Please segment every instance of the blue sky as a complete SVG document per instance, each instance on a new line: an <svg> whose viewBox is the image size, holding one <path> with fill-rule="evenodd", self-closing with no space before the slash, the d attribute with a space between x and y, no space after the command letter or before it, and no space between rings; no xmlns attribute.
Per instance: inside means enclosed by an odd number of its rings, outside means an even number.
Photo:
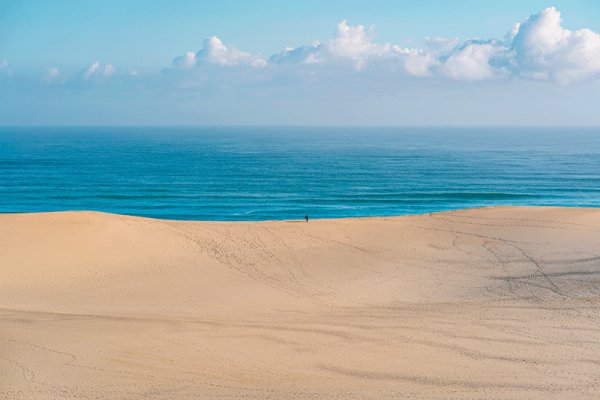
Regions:
<svg viewBox="0 0 600 400"><path fill-rule="evenodd" d="M599 125L600 85L600 2L592 0L546 1L379 1L210 1L85 1L79 0L27 1L0 0L0 124L287 124L436 125Z"/></svg>

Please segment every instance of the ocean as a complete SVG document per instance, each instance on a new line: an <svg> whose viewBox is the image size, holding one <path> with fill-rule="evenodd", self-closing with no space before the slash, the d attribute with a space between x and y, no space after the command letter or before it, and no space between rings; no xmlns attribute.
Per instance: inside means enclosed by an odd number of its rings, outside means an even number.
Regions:
<svg viewBox="0 0 600 400"><path fill-rule="evenodd" d="M600 207L600 129L550 128L455 128L276 127L0 127L0 213L75 210L91 210L168 219L205 220L260 220L318 218L404 215L492 205L530 205Z"/></svg>

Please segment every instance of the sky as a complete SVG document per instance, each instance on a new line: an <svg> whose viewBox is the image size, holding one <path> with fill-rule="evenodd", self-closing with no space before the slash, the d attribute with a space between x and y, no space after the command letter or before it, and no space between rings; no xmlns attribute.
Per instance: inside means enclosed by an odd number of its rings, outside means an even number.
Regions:
<svg viewBox="0 0 600 400"><path fill-rule="evenodd" d="M426 125L600 126L600 2L593 0L545 1L483 1L461 0L387 1L379 0L279 1L271 0L221 1L61 0L0 0L0 125L380 125L401 126Z"/></svg>

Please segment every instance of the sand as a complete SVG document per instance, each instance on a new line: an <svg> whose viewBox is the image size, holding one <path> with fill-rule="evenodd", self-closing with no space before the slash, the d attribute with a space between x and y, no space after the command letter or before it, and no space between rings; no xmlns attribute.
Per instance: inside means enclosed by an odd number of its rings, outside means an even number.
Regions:
<svg viewBox="0 0 600 400"><path fill-rule="evenodd" d="M600 399L600 209L499 207L403 217L242 223L165 221L91 212L77 212L0 215L0 399L529 399Z"/></svg>

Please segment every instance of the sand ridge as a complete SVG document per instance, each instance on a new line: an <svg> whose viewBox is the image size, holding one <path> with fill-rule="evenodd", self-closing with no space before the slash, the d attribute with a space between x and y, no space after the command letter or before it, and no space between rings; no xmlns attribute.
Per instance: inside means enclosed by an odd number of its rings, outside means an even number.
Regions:
<svg viewBox="0 0 600 400"><path fill-rule="evenodd" d="M0 399L133 399L138 398L177 399L251 398L262 399L375 399L398 398L455 399L594 399L600 397L600 210L545 207L496 207L401 217L255 222L198 222L158 220L92 212L0 214Z"/></svg>

